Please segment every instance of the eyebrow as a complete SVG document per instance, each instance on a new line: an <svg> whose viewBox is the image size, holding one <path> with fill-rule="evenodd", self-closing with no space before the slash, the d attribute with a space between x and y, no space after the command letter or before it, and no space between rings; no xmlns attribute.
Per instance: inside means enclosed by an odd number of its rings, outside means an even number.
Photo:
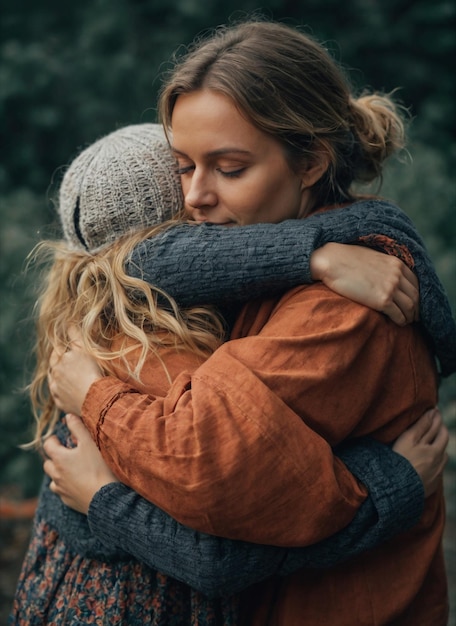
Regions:
<svg viewBox="0 0 456 626"><path fill-rule="evenodd" d="M205 157L213 157L222 156L228 154L235 154L250 155L251 153L250 151L241 149L236 147L228 147L230 146L214 150L204 154ZM177 156L188 157L188 155L172 146L171 148L173 153Z"/></svg>

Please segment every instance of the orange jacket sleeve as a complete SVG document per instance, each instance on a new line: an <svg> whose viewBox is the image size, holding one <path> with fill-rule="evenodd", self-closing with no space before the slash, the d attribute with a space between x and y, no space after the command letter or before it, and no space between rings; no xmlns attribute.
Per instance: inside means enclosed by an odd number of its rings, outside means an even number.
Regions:
<svg viewBox="0 0 456 626"><path fill-rule="evenodd" d="M319 428L332 443L349 435L379 401L375 415L383 415L379 428L387 428L390 422L398 422L398 429L419 416L428 397L421 404L416 397L416 377L409 370L411 353L399 358L396 343L403 329L396 328L382 316L342 298L318 285L294 290L280 301L255 334L223 344L196 372L180 374L164 397L136 392L131 386L108 377L97 382L90 389L83 407L83 418L107 461L121 480L187 526L220 536L286 546L312 544L338 531L352 519L367 493L336 457L326 439L315 431ZM404 391L403 412L389 409L384 395L395 405L396 395L389 396L383 385L390 366L401 381L400 386ZM413 376L410 388L402 381L402 375ZM379 344L388 336L389 349L379 349ZM366 430L376 430L373 422Z"/></svg>

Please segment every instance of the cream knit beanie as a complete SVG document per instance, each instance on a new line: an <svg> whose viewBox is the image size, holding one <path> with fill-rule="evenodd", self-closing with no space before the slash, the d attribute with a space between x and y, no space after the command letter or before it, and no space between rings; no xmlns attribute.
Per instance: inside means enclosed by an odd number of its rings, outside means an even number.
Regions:
<svg viewBox="0 0 456 626"><path fill-rule="evenodd" d="M59 193L59 213L65 237L74 247L92 252L131 231L161 223L171 218L182 206L183 201L179 177L176 171L176 164L160 124L139 124L125 127L106 135L84 150L70 165L63 178Z"/></svg>

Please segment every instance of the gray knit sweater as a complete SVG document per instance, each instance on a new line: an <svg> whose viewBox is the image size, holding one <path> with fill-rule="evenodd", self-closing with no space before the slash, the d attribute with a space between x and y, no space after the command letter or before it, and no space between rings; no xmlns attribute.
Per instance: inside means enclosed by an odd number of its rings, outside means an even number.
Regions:
<svg viewBox="0 0 456 626"><path fill-rule="evenodd" d="M337 534L313 546L289 549L224 539L194 531L178 523L163 511L120 483L110 483L94 494L87 517L65 506L59 498L49 490L49 480L45 477L35 521L45 520L57 531L71 553L106 562L117 560L127 561L133 557L154 569L178 579L210 597L227 596L273 575L286 575L300 568L328 568L376 546L417 523L423 511L424 495L422 484L414 469L405 458L393 452L389 447L368 439L340 447L337 453L354 475L364 482L369 491L369 496L360 508L352 522ZM63 442L67 436L66 427L60 424L57 431Z"/></svg>
<svg viewBox="0 0 456 626"><path fill-rule="evenodd" d="M162 511L120 483L108 484L93 497L87 517L70 510L49 490L47 478L43 486L37 517L48 521L67 543L69 550L88 557L106 560L135 558L211 596L231 594L274 574L285 575L301 567L329 567L375 546L416 523L422 512L424 494L420 479L408 461L380 443L367 439L342 446L335 452L368 488L369 496L349 526L334 536L312 547L287 549L222 539L196 532L179 524ZM365 235L384 234L407 246L413 255L420 283L422 323L429 335L445 376L456 370L456 328L445 293L421 241L409 219L398 209L389 203L371 200L356 203L351 207L320 214L304 220L231 229L213 226L178 225L160 237L140 244L132 255L128 271L166 289L182 306L205 302L222 306L273 293L310 281L309 259L313 250L330 241L350 243Z"/></svg>
<svg viewBox="0 0 456 626"><path fill-rule="evenodd" d="M420 320L430 339L443 376L447 376L456 371L456 325L447 296L423 243L413 224L404 212L391 203L378 200L364 200L344 208L317 214L303 220L290 220L277 224L262 224L228 229L222 226L206 225L180 225L151 240L144 241L134 250L128 268L130 273L162 288L182 306L206 303L214 303L222 306L280 292L298 285L312 282L310 271L310 256L314 250L329 242L354 243L361 237L373 234L384 235L407 247L414 259L416 273L420 286Z"/></svg>

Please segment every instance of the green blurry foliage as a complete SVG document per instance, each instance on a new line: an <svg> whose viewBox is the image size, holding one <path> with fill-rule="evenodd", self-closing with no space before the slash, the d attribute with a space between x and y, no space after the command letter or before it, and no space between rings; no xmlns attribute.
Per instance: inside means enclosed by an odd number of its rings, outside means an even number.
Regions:
<svg viewBox="0 0 456 626"><path fill-rule="evenodd" d="M454 3L447 0L356 0L326 0L246 2L191 0L83 0L67 4L52 0L2 0L0 27L0 140L2 158L0 165L0 430L0 483L18 483L26 496L35 493L41 478L39 457L16 448L30 436L32 420L26 395L21 392L31 374L33 335L32 308L40 278L36 271L26 271L26 257L40 238L58 233L53 202L63 168L84 146L117 127L130 123L155 121L155 103L161 75L176 47L190 42L196 34L261 7L265 16L303 26L327 45L348 70L355 85L390 91L399 87L398 95L413 117L410 148L411 164L393 164L386 176L384 191L411 215L425 239L454 306L456 302L456 259L454 247L456 239L455 190L453 180L456 153L454 104L455 100L452 61L455 57ZM456 404L454 385L445 385L444 405Z"/></svg>

